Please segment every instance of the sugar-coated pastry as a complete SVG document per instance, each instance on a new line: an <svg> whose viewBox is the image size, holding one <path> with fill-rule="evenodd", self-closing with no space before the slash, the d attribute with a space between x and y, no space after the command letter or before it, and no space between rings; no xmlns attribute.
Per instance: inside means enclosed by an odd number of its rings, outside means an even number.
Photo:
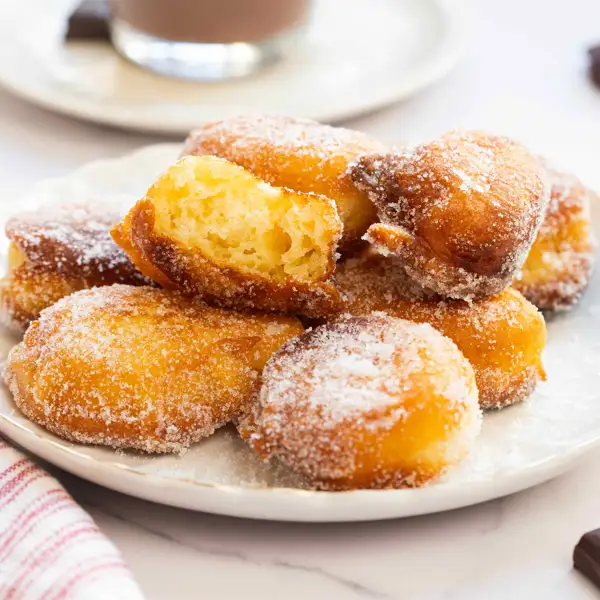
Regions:
<svg viewBox="0 0 600 600"><path fill-rule="evenodd" d="M4 323L17 330L24 331L32 321L38 318L41 311L63 297L75 291L90 287L123 283L134 285L146 285L150 283L135 267L127 255L115 244L110 235L110 230L122 217L122 212L115 204L105 203L51 205L33 212L16 215L7 222L6 233L10 241L8 260L8 274L0 280L0 314Z"/></svg>
<svg viewBox="0 0 600 600"><path fill-rule="evenodd" d="M363 317L348 317L319 327L286 343L269 361L263 372L262 386L250 418L250 441L262 458L275 459L306 478L315 488L333 490L416 487L430 482L461 460L471 448L482 424L476 385L472 368L453 342L426 324L418 324L376 313ZM249 432L242 424L242 433L247 436Z"/></svg>
<svg viewBox="0 0 600 600"><path fill-rule="evenodd" d="M225 160L211 156L187 156L171 166L154 184L130 212L123 223L113 230L113 237L128 253L142 272L164 287L175 287L188 295L201 297L211 304L231 308L290 312L312 316L323 316L339 310L342 298L330 278L335 266L337 245L342 229L334 202L322 196L294 192L269 185L241 167Z"/></svg>
<svg viewBox="0 0 600 600"><path fill-rule="evenodd" d="M17 332L24 332L32 321L38 318L42 310L50 306L63 297L86 287L84 279L69 279L53 272L48 272L42 268L27 262L22 254L15 245L9 246L8 274L0 280L0 319L5 326Z"/></svg>
<svg viewBox="0 0 600 600"><path fill-rule="evenodd" d="M14 396L16 404L27 417L67 440L154 452L178 452L210 434L246 407L256 390L260 372L270 355L291 337L302 332L303 328L295 317L238 314L191 301L174 292L148 287L115 285L76 292L43 311L40 318L32 323L20 344L14 347L5 363L4 378Z"/></svg>
<svg viewBox="0 0 600 600"><path fill-rule="evenodd" d="M468 303L461 300L449 300L424 291L407 276L399 260L394 257L384 257L372 251L343 262L335 273L338 285L346 297L346 312L356 315L363 315L375 311L382 311L394 316L417 322L427 322L453 340L473 366L479 391L480 403L483 409L501 408L523 400L531 394L539 380L545 379L541 356L547 339L544 319L537 309L518 292L509 287L493 297Z"/></svg>
<svg viewBox="0 0 600 600"><path fill-rule="evenodd" d="M213 155L227 159L249 170L257 176L273 185L284 187L301 192L311 192L331 198L336 203L344 228L340 251L353 247L376 218L375 209L369 200L354 188L346 171L348 164L362 154L385 151L385 147L380 143L357 131L324 125L310 120L280 116L241 116L207 124L190 134L182 154Z"/></svg>
<svg viewBox="0 0 600 600"><path fill-rule="evenodd" d="M396 255L402 259L410 276L422 286L447 297L471 300L496 294L509 285L526 258L543 219L549 194L545 170L539 159L514 141L482 132L457 131L446 134L434 141L401 153L364 156L351 166L349 172L357 188L367 195L377 208L379 222L369 228L365 238L382 253Z"/></svg>
<svg viewBox="0 0 600 600"><path fill-rule="evenodd" d="M595 194L584 187L578 179L573 176L551 170L552 192L545 219L540 229L537 237L521 270L517 275L512 285L541 310L568 310L579 300L590 278L594 262L595 241L591 232L590 215L590 200L595 198Z"/></svg>

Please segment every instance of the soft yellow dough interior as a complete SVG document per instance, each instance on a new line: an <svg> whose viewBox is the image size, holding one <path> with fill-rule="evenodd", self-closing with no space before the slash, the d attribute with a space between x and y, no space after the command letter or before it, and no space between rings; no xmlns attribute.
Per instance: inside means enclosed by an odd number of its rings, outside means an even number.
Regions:
<svg viewBox="0 0 600 600"><path fill-rule="evenodd" d="M231 267L283 281L289 278L311 282L322 280L328 275L334 248L342 228L334 204L322 197L297 193L271 186L237 165L212 156L190 156L181 160L166 171L148 192L156 213L155 228L157 234L172 238L184 248L201 253L219 266Z"/></svg>
<svg viewBox="0 0 600 600"><path fill-rule="evenodd" d="M13 270L20 266L21 264L25 263L27 259L17 245L11 242L8 249L8 269Z"/></svg>

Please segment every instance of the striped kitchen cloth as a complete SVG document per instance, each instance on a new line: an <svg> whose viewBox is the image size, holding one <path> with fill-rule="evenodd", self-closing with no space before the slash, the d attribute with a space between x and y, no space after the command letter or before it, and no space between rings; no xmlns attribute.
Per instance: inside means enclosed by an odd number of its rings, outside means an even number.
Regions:
<svg viewBox="0 0 600 600"><path fill-rule="evenodd" d="M45 471L0 439L0 600L143 600L142 594L117 549L105 538L89 515L82 510L58 482Z"/></svg>

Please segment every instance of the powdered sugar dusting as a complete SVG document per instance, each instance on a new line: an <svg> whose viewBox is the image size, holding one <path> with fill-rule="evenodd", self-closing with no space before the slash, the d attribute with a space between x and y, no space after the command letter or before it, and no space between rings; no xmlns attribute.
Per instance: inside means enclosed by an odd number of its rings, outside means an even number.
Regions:
<svg viewBox="0 0 600 600"><path fill-rule="evenodd" d="M65 278L56 273L48 272L43 268L25 262L13 269L4 277L0 281L0 318L5 325L14 330L24 332L32 321L38 318L42 310L53 304L60 299L76 291L88 287L84 279Z"/></svg>
<svg viewBox="0 0 600 600"><path fill-rule="evenodd" d="M471 454L438 482L415 494L411 491L363 495L362 493L323 498L320 494L297 494L289 490L266 490L260 501L262 516L275 515L285 519L296 513L301 519L336 520L343 518L377 518L415 514L471 503L483 488L494 488L489 497L524 487L532 480L557 474L557 463L563 465L584 450L583 444L597 443L600 420L598 408L598 374L600 370L600 344L597 333L600 327L600 278L594 276L581 302L570 314L558 314L548 321L549 338L545 358L549 381L540 386L530 401L503 411L490 413L485 416L483 429ZM204 510L206 506L197 485L222 484L239 487L235 496L237 503L256 498L244 488L280 486L304 487L295 480L276 477L273 463L260 463L250 448L223 428L182 455L148 456L130 452L115 454L112 449L92 446L73 446L43 431L17 410L10 394L5 390L0 396L0 410L7 435L9 420L16 423L14 430L30 430L49 444L61 444L67 453L75 451L86 456L92 470L97 462L112 475L124 477L122 465L133 471L131 478L148 495L154 490L179 484L178 501ZM136 154L100 162L68 177L53 181L44 188L43 198L56 201L75 200L85 195L117 198L126 190L129 199L139 197L151 179L176 157L175 145L148 148ZM6 333L1 339L3 352L16 341ZM32 206L39 205L40 189L29 198ZM165 499L155 494L157 502ZM599 226L593 224L597 236Z"/></svg>
<svg viewBox="0 0 600 600"><path fill-rule="evenodd" d="M335 278L346 299L346 311L356 315L365 315L377 309L397 317L431 324L453 340L473 365L480 394L481 405L485 408L500 408L522 400L532 392L542 375L541 358L545 337L545 328L543 318L534 307L515 291L510 289L501 292L498 296L469 303L459 300L445 299L418 286L406 273L401 260L396 257L384 257L372 251L368 251L339 265Z"/></svg>
<svg viewBox="0 0 600 600"><path fill-rule="evenodd" d="M535 242L525 263L513 282L513 286L520 291L541 310L568 310L577 303L589 281L595 260L595 252L596 242L591 232L590 216L590 203L591 199L597 202L597 196L590 190L585 188L578 179L570 175L549 168L549 174L552 184L551 198L546 215Z"/></svg>
<svg viewBox="0 0 600 600"><path fill-rule="evenodd" d="M276 457L320 487L401 487L407 485L421 485L464 455L479 428L477 395L470 367L451 342L426 324L417 324L391 318L379 312L365 317L347 317L318 328L288 342L269 362L263 374L263 385L250 429L255 431L252 437L259 450L271 458ZM404 422L409 429L403 434L409 439L418 432L410 430L410 416L422 411L436 415L438 410L448 421L444 434L430 442L438 445L439 453L426 459L429 441L426 436L421 448L408 450L404 467L391 468L380 453L387 436ZM374 464L364 483L351 482L363 460ZM463 438L462 421L473 423ZM447 372L437 380L438 368Z"/></svg>
<svg viewBox="0 0 600 600"><path fill-rule="evenodd" d="M323 351L319 350L319 354L313 373L313 377L316 383L307 401L315 406L328 405L335 420L342 420L347 412L359 412L388 405L393 401L393 396L398 390L396 380L396 367L392 359L396 349L393 331L385 331L381 336L368 331L361 331L355 339L352 332L339 340L339 348L332 347L329 331L322 329L315 333L315 348L323 347ZM299 363L294 366L300 370L307 368L307 364Z"/></svg>
<svg viewBox="0 0 600 600"><path fill-rule="evenodd" d="M249 115L234 118L219 122L208 124L189 135L181 155L197 154L208 137L224 137L230 144L230 151L244 162L251 161L261 163L266 152L285 151L290 161L295 157L309 156L323 162L327 162L338 152L346 152L349 145L356 145L366 152L382 145L372 140L364 133L339 127L331 127L308 119L263 115Z"/></svg>
<svg viewBox="0 0 600 600"><path fill-rule="evenodd" d="M89 285L105 285L115 283L125 283L139 285L151 283L140 274L124 251L120 249L110 236L110 230L122 217L121 205L106 203L90 202L77 204L50 205L38 210L13 216L6 224L6 235L37 268L73 279L79 278L86 279Z"/></svg>
<svg viewBox="0 0 600 600"><path fill-rule="evenodd" d="M544 169L538 159L521 146L505 138L479 132L450 132L433 142L394 154L363 156L348 168L355 186L367 194L376 207L381 223L371 226L365 238L379 250L397 254L406 264L407 272L420 284L444 296L469 300L494 294L507 286L525 259L542 221L549 195Z"/></svg>
<svg viewBox="0 0 600 600"><path fill-rule="evenodd" d="M260 371L270 354L286 340L303 330L295 318L282 316L240 315L188 301L180 295L152 288L115 285L75 293L43 311L40 319L32 324L21 343L12 350L7 360L4 375L17 404L26 415L61 437L83 443L104 444L119 448L132 448L149 452L179 452L212 433L238 413L244 411L255 391ZM276 334L267 334L269 324L282 325Z"/></svg>
<svg viewBox="0 0 600 600"><path fill-rule="evenodd" d="M245 168L271 184L302 192L313 192L327 197L335 201L344 227L341 249L346 250L358 242L369 226L376 218L374 207L366 197L355 189L346 171L349 162L364 154L385 151L384 145L360 132L338 127L332 127L306 119L269 115L243 115L222 121L206 124L191 134L185 144L182 155L197 155L210 154L224 158Z"/></svg>

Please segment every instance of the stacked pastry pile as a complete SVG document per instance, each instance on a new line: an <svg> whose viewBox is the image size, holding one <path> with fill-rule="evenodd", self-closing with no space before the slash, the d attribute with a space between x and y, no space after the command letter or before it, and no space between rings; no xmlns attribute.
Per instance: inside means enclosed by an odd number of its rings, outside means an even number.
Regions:
<svg viewBox="0 0 600 600"><path fill-rule="evenodd" d="M20 409L31 419L68 440L153 452L180 452L231 421L261 458L280 461L318 489L384 488L422 485L438 477L468 454L481 427L482 409L500 409L526 398L545 375L541 360L547 330L540 309L567 309L577 302L590 276L594 254L589 219L590 193L574 178L554 172L517 142L481 132L453 132L418 147L393 152L360 133L303 120L279 117L242 117L204 126L189 137L180 160L167 168L133 207L101 205L66 206L12 218L5 229L11 241L10 270L0 286L5 320L26 333L6 362L4 376Z"/></svg>

